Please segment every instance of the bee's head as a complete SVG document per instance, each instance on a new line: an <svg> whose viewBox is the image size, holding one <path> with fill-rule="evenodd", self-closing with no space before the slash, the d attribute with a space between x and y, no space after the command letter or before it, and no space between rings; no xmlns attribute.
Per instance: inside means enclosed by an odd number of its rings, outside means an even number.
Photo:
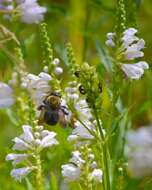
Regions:
<svg viewBox="0 0 152 190"><path fill-rule="evenodd" d="M47 97L47 101L50 106L55 109L59 107L61 103L61 98L60 94L55 92L56 93L52 93Z"/></svg>

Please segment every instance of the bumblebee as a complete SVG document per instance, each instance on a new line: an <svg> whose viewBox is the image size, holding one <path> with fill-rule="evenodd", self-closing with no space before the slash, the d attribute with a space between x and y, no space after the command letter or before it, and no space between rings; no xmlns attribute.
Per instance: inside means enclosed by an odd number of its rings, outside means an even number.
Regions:
<svg viewBox="0 0 152 190"><path fill-rule="evenodd" d="M59 93L53 92L55 93L52 93L44 99L43 104L38 107L38 111L39 110L41 111L39 119L39 124L45 123L49 125L57 125L55 124L60 123L62 127L66 128L66 120L65 116L69 114L66 107L61 105L61 95Z"/></svg>

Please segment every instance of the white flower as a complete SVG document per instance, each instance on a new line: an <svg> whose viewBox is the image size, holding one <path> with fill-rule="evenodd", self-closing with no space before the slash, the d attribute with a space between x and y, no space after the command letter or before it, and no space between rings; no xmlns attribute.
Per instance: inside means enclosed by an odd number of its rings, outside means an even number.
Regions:
<svg viewBox="0 0 152 190"><path fill-rule="evenodd" d="M149 66L146 62L142 61L139 62L134 64L123 64L121 68L122 68L122 69L125 73L127 77L133 79L137 79L142 78L140 77L144 74L144 70L149 68Z"/></svg>
<svg viewBox="0 0 152 190"><path fill-rule="evenodd" d="M42 72L37 76L41 77L39 78L45 81L49 81L52 80L52 77L48 74L44 72Z"/></svg>
<svg viewBox="0 0 152 190"><path fill-rule="evenodd" d="M143 49L145 45L145 41L142 39L141 38L138 42L131 45L127 47L126 51L124 53L126 60L132 60L136 58L143 57L144 55L145 54L141 51L139 51Z"/></svg>
<svg viewBox="0 0 152 190"><path fill-rule="evenodd" d="M43 126L35 126L34 130L32 130L32 127L28 125L22 125L23 133L20 137L17 137L13 140L15 143L13 147L13 150L25 151L29 153L18 154L12 153L7 155L6 158L7 161L11 160L13 164L14 165L19 164L23 161L25 160L27 162L23 162L24 165L28 163L28 166L33 164L33 157L35 157L35 155L44 149L44 148L58 144L58 141L55 139L56 133L48 131L49 130L43 130ZM17 180L21 181L22 177L23 178L32 171L35 167L36 166L31 167L25 167L11 170L11 176L13 177Z"/></svg>
<svg viewBox="0 0 152 190"><path fill-rule="evenodd" d="M73 151L72 154L72 158L70 159L70 163L71 162L77 165L78 166L79 166L85 163L85 162L81 157L81 153L78 151Z"/></svg>
<svg viewBox="0 0 152 190"><path fill-rule="evenodd" d="M101 169L94 169L90 176L92 180L94 180L96 182L100 182L101 184L102 180L103 173Z"/></svg>
<svg viewBox="0 0 152 190"><path fill-rule="evenodd" d="M140 39L134 35L137 33L137 30L133 28L128 28L130 29L125 30L123 34L122 40L124 49L124 55L126 60L134 60L135 58L139 58L144 56L144 54L141 50L145 47L145 41L142 39Z"/></svg>
<svg viewBox="0 0 152 190"><path fill-rule="evenodd" d="M151 176L152 174L152 127L142 127L136 131L132 131L128 132L127 136L128 148L127 154L128 158L128 169L134 177L142 177Z"/></svg>
<svg viewBox="0 0 152 190"><path fill-rule="evenodd" d="M92 119L92 115L87 103L86 100L79 100L75 102L75 109L77 113L78 117L80 120L79 122L78 120L74 122L74 128L71 135L68 138L69 141L76 141L77 139L77 145L82 143L79 142L82 140L87 140L82 142L85 143L89 140L93 139L94 138L92 134L91 135L91 130L93 133L94 129L95 131L94 124L90 122L90 119Z"/></svg>
<svg viewBox="0 0 152 190"><path fill-rule="evenodd" d="M140 178L141 177L151 176L152 174L152 148L148 147L146 147L142 148L144 147L134 150L131 150L133 151L129 153L128 169L134 177Z"/></svg>
<svg viewBox="0 0 152 190"><path fill-rule="evenodd" d="M23 168L13 169L11 172L11 176L15 178L17 181L21 181L22 179L23 178L27 176L32 170L32 168L30 167L25 167Z"/></svg>
<svg viewBox="0 0 152 190"><path fill-rule="evenodd" d="M87 100L82 99L82 100L77 101L75 105L75 108L79 116L80 120L84 121L88 121L88 120L92 119L92 117L91 110L90 110L88 105L86 101Z"/></svg>
<svg viewBox="0 0 152 190"><path fill-rule="evenodd" d="M33 74L29 74L25 77L22 80L22 86L24 86L30 93L32 98L35 102L37 106L41 105L44 99L48 94L49 93L51 88L50 87L49 83L52 79L52 77L48 74L44 72L41 72L38 76Z"/></svg>
<svg viewBox="0 0 152 190"><path fill-rule="evenodd" d="M114 33L110 33L112 32L108 33L107 32L107 36L106 45L110 47L114 47L115 45L114 38L116 34Z"/></svg>
<svg viewBox="0 0 152 190"><path fill-rule="evenodd" d="M97 168L97 162L95 161L93 161L91 165L92 170L93 169Z"/></svg>
<svg viewBox="0 0 152 190"><path fill-rule="evenodd" d="M94 130L92 126L91 127L91 123L87 122L89 123L85 123L87 127L86 129L78 120L76 123L75 121L75 129L73 129L72 134L72 136L75 135L80 139L90 140L94 138L90 133L88 129L93 130ZM67 138L69 139L71 136L71 135Z"/></svg>
<svg viewBox="0 0 152 190"><path fill-rule="evenodd" d="M22 126L24 133L22 137L24 140L25 141L28 143L31 143L34 139L32 132L32 130L31 126L27 125L24 125Z"/></svg>
<svg viewBox="0 0 152 190"><path fill-rule="evenodd" d="M74 141L78 140L78 136L76 135L72 135L72 134L68 136L67 140L70 141Z"/></svg>
<svg viewBox="0 0 152 190"><path fill-rule="evenodd" d="M39 134L39 138L36 138L36 136L34 132L33 134L32 127L28 125L24 125L22 126L24 133L19 137L17 137L13 140L15 143L13 147L13 150L21 150L19 151L31 149L35 147L36 144L38 146L36 147L44 148L52 146L58 144L58 142L55 138L56 134L55 132L51 132L47 130L42 130Z"/></svg>
<svg viewBox="0 0 152 190"><path fill-rule="evenodd" d="M139 38L134 35L137 33L137 30L133 28L128 28L130 29L125 30L123 34L124 34L122 38L124 48L125 47L126 48L133 43L133 42L138 41Z"/></svg>
<svg viewBox="0 0 152 190"><path fill-rule="evenodd" d="M129 28L128 30L127 28L124 32L124 35L128 36L132 36L136 34L137 33L137 29L133 28Z"/></svg>
<svg viewBox="0 0 152 190"><path fill-rule="evenodd" d="M12 0L8 1L10 0L0 0L0 10L12 10L14 8L13 5ZM6 14L5 13L4 18L9 16L10 15Z"/></svg>
<svg viewBox="0 0 152 190"><path fill-rule="evenodd" d="M30 147L29 146L23 139L17 137L12 140L15 142L15 143L12 149L14 150L18 150L23 151L21 150L26 150Z"/></svg>
<svg viewBox="0 0 152 190"><path fill-rule="evenodd" d="M55 58L52 63L53 65L57 66L60 62L61 61L57 58Z"/></svg>
<svg viewBox="0 0 152 190"><path fill-rule="evenodd" d="M27 157L30 155L26 154L17 154L11 153L6 156L6 160L8 161L12 160L13 162L12 161L13 165L14 165L18 164L24 160L28 158Z"/></svg>
<svg viewBox="0 0 152 190"><path fill-rule="evenodd" d="M142 127L138 129L139 130L133 131L133 130L129 132L128 131L127 138L127 139L129 146L133 147L140 146L138 147L145 146L152 146L152 127Z"/></svg>
<svg viewBox="0 0 152 190"><path fill-rule="evenodd" d="M67 101L74 101L76 103L79 98L78 89L77 91L77 86L76 85L78 84L74 84L70 82L69 83L69 87L65 88L65 92L68 93L66 95Z"/></svg>
<svg viewBox="0 0 152 190"><path fill-rule="evenodd" d="M58 75L59 75L63 73L63 69L60 67L56 67L54 70L55 74Z"/></svg>
<svg viewBox="0 0 152 190"><path fill-rule="evenodd" d="M66 182L70 182L79 180L80 176L81 171L80 173L80 168L79 168L72 164L65 164L67 165L63 165L61 166L62 170L62 174L65 179Z"/></svg>
<svg viewBox="0 0 152 190"><path fill-rule="evenodd" d="M12 91L11 87L4 83L0 82L0 108L8 107L12 105L14 102L13 93L13 89Z"/></svg>
<svg viewBox="0 0 152 190"><path fill-rule="evenodd" d="M42 138L41 145L43 147L50 147L50 146L58 144L58 141L55 139L56 133L52 132L50 132ZM42 132L43 134L44 136L44 132Z"/></svg>
<svg viewBox="0 0 152 190"><path fill-rule="evenodd" d="M30 24L37 23L41 22L42 21L44 16L42 15L47 11L45 7L43 7L39 6L36 0L27 0L23 1L20 5L19 3L18 9L20 10L21 18L22 22Z"/></svg>
<svg viewBox="0 0 152 190"><path fill-rule="evenodd" d="M110 40L106 40L106 42L105 42L107 46L111 47L115 47L115 44L112 39L108 39Z"/></svg>

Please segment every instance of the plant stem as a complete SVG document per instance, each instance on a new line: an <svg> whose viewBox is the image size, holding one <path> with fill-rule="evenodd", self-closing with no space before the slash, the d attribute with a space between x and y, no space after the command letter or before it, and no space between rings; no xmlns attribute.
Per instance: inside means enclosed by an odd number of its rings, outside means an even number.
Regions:
<svg viewBox="0 0 152 190"><path fill-rule="evenodd" d="M41 161L40 156L38 153L36 156L36 163L37 167L36 176L36 189L39 190L44 190L43 178L42 173Z"/></svg>
<svg viewBox="0 0 152 190"><path fill-rule="evenodd" d="M101 124L100 123L96 109L95 107L94 109L94 113L97 123L97 124L101 138L101 140L104 142L102 142L103 158L103 166L105 175L104 176L104 190L109 190L111 189L110 182L109 167L109 160L108 156L109 158L108 151L109 153L107 143L103 133Z"/></svg>

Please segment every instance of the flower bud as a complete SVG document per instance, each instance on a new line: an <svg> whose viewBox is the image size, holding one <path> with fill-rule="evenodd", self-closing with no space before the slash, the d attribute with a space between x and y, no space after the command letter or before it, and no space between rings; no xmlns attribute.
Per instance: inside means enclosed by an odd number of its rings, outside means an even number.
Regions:
<svg viewBox="0 0 152 190"><path fill-rule="evenodd" d="M63 69L60 67L56 67L54 71L56 75L59 75L63 73Z"/></svg>

